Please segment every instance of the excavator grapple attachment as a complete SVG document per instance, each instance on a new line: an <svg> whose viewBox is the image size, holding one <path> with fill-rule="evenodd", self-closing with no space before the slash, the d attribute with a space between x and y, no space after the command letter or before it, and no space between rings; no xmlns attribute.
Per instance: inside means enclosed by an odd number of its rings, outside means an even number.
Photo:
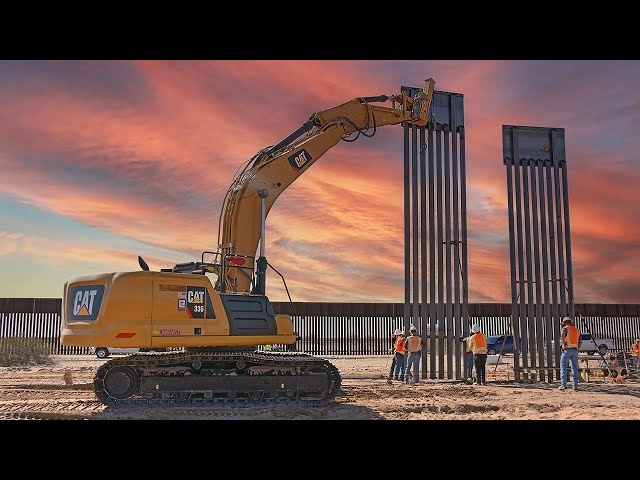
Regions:
<svg viewBox="0 0 640 480"><path fill-rule="evenodd" d="M431 78L425 80L425 85L422 91L418 92L413 99L412 113L412 118L417 121L421 121L425 123L429 120L427 118L435 85L435 81Z"/></svg>

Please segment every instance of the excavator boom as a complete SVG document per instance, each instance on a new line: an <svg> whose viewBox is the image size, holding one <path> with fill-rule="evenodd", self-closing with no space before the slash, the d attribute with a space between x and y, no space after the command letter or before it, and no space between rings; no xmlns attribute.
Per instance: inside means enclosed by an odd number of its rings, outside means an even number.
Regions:
<svg viewBox="0 0 640 480"><path fill-rule="evenodd" d="M278 197L318 159L341 140L353 142L361 135L371 138L379 127L404 123L426 126L435 84L434 80L430 78L425 81L425 87L412 98L404 93L392 96L360 97L348 102L314 114L298 129L276 145L259 151L246 165L233 181L226 195L220 218L218 246L221 257L228 255L241 255L253 259L262 235L261 208L264 197L265 217ZM247 275L245 270L225 269L222 280L225 291L242 292L257 291L252 286L252 277ZM392 102L392 107L377 105L373 102Z"/></svg>

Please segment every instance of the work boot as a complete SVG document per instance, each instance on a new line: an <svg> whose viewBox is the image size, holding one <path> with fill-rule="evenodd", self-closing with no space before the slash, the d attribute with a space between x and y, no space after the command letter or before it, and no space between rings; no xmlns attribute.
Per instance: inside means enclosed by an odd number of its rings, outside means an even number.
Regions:
<svg viewBox="0 0 640 480"><path fill-rule="evenodd" d="M566 387L561 385L559 388L559 390L560 390L564 391L566 388Z"/></svg>

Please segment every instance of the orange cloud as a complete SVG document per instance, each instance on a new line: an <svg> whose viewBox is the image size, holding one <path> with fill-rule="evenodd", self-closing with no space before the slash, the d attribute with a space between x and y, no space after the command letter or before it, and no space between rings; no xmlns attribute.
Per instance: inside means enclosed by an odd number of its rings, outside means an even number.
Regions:
<svg viewBox="0 0 640 480"><path fill-rule="evenodd" d="M400 85L420 86L427 75L437 79L436 89L464 93L469 237L469 301L510 301L506 183L501 138L502 124L566 127L576 300L635 301L640 253L635 241L639 227L636 186L639 179L634 136L626 129L639 124L639 104L618 99L636 91L632 76L617 75L616 86L609 83L607 70L592 62L438 61L170 61L113 62L132 71L139 88L136 94L95 88L91 73L106 66L87 63L76 71L87 78L76 91L33 77L5 88L0 116L0 191L19 201L148 244L184 252L185 259L156 259L162 266L199 257L202 249L216 249L219 206L237 168L260 149L274 144L296 129L313 113L360 96L397 93ZM373 138L335 146L284 193L271 211L267 224L268 260L286 275L299 301L403 301L404 289L404 237L402 128L386 127ZM0 255L8 257L25 248L35 248L35 240L0 233ZM87 253L81 239L70 238L64 258L74 262ZM274 273L268 287L281 300L287 298ZM124 258L117 251L103 261L125 266ZM612 72L626 72L624 62L606 63ZM575 82L576 73L589 74L590 82Z"/></svg>

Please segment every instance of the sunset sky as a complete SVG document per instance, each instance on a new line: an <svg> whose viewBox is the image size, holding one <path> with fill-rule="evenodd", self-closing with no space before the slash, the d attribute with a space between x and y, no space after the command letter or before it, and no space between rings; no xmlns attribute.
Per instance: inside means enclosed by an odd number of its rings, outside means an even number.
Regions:
<svg viewBox="0 0 640 480"><path fill-rule="evenodd" d="M218 222L223 197L238 167L260 149L279 142L315 113L357 97L399 93L401 85L421 86L427 77L436 79L436 89L463 94L465 107L468 224L469 302L511 302L506 177L502 156L502 124L565 128L575 299L577 303L639 303L640 279L640 135L640 61L524 61L240 60L208 61L0 61L0 297L60 297L66 279L90 273L138 270L137 255L143 256L153 271L200 258L202 250L216 250ZM390 126L353 143L339 142L282 194L267 217L267 260L285 276L293 301L356 302L404 302L403 195L403 139L401 126ZM288 299L279 278L270 273L266 292L273 302Z"/></svg>

